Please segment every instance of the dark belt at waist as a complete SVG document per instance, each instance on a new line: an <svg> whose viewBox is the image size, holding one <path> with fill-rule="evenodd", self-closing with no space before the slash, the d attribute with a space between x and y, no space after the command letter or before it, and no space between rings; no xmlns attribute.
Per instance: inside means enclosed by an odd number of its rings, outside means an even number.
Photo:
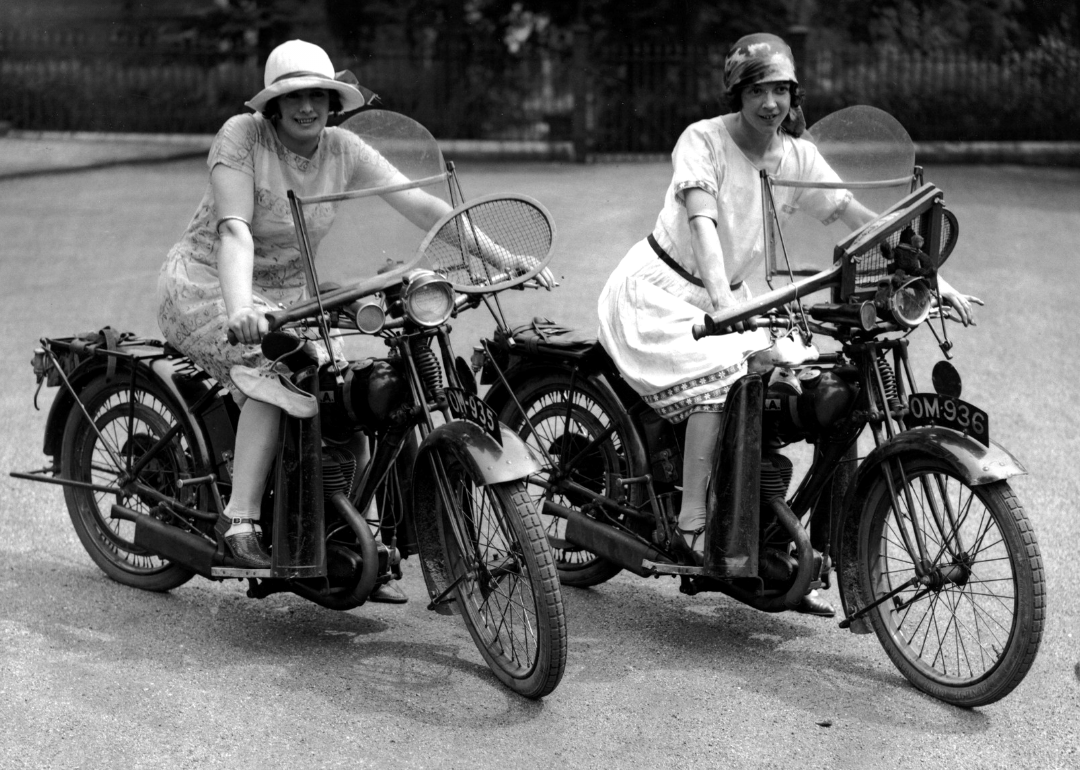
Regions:
<svg viewBox="0 0 1080 770"><path fill-rule="evenodd" d="M658 257L670 268L685 280L698 287L705 287L701 279L692 275L669 255L659 244L651 233L647 237L647 241ZM732 291L738 290L742 285L743 281L738 283L729 285Z"/></svg>

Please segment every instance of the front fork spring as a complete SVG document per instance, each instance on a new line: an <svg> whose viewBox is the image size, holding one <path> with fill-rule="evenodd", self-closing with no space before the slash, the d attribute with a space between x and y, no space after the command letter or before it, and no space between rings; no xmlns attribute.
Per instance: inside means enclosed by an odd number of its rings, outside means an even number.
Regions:
<svg viewBox="0 0 1080 770"><path fill-rule="evenodd" d="M888 409L894 412L900 408L901 404L897 388L895 372L887 359L885 352L881 351L878 355L877 364L884 390L884 395Z"/></svg>
<svg viewBox="0 0 1080 770"><path fill-rule="evenodd" d="M427 345L414 350L414 358L417 370L424 385L427 397L432 400L437 401L441 399L443 388L442 370L434 351Z"/></svg>

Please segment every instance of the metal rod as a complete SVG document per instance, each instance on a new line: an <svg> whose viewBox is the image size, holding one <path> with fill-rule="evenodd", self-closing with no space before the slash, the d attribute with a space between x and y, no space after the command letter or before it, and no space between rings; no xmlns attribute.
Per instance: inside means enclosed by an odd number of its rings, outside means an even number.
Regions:
<svg viewBox="0 0 1080 770"><path fill-rule="evenodd" d="M397 192L435 184L444 181L449 177L446 172L440 174L403 183L364 190L356 190L318 196L303 197L295 196L300 203L307 204L340 201L350 199L358 199Z"/></svg>
<svg viewBox="0 0 1080 770"><path fill-rule="evenodd" d="M886 180L855 182L811 182L795 180L785 180L780 178L772 177L773 185L798 188L843 189L873 189L890 187L911 184L911 175L899 178Z"/></svg>
<svg viewBox="0 0 1080 770"><path fill-rule="evenodd" d="M920 582L919 576L916 576L906 581L897 588L881 597L852 615L841 620L839 624L841 628L846 628L850 627L851 623L863 617L874 609L903 591Z"/></svg>
<svg viewBox="0 0 1080 770"><path fill-rule="evenodd" d="M123 490L119 488L94 484L87 482L83 482L62 478L51 478L38 475L42 472L31 473L11 472L10 476L16 478L83 489L87 489L117 495L123 494Z"/></svg>

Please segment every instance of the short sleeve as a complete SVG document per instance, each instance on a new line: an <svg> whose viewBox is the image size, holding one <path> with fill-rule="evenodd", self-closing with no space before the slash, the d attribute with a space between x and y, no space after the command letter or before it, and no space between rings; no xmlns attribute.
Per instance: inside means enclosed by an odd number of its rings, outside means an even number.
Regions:
<svg viewBox="0 0 1080 770"><path fill-rule="evenodd" d="M699 188L717 197L720 183L716 155L707 120L690 125L681 135L672 153L673 174L671 187L677 201L683 203L683 191L692 188Z"/></svg>
<svg viewBox="0 0 1080 770"><path fill-rule="evenodd" d="M807 213L825 224L830 224L841 216L852 199L851 191L845 189L807 188L800 195L799 204ZM809 145L810 149L807 171L802 181L814 182L835 183L842 181L813 145Z"/></svg>
<svg viewBox="0 0 1080 770"><path fill-rule="evenodd" d="M207 162L208 166L211 170L219 164L235 169L253 177L255 176L255 149L258 143L258 128L253 115L238 115L229 119L219 131L212 143Z"/></svg>
<svg viewBox="0 0 1080 770"><path fill-rule="evenodd" d="M376 149L351 132L341 131L340 135L349 170L346 189L354 190L381 187L406 181L405 177Z"/></svg>

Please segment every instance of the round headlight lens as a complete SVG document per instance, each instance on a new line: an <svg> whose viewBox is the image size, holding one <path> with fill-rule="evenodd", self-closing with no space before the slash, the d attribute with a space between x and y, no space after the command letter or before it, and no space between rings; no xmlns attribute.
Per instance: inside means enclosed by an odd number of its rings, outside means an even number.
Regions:
<svg viewBox="0 0 1080 770"><path fill-rule="evenodd" d="M932 301L932 293L926 281L920 278L916 278L908 281L893 293L889 301L889 305L892 316L897 323L907 328L915 328L926 320L930 313Z"/></svg>
<svg viewBox="0 0 1080 770"><path fill-rule="evenodd" d="M411 279L406 290L405 303L406 313L410 320L421 326L432 327L444 323L450 316L454 307L454 291L449 282L435 274L426 272Z"/></svg>

